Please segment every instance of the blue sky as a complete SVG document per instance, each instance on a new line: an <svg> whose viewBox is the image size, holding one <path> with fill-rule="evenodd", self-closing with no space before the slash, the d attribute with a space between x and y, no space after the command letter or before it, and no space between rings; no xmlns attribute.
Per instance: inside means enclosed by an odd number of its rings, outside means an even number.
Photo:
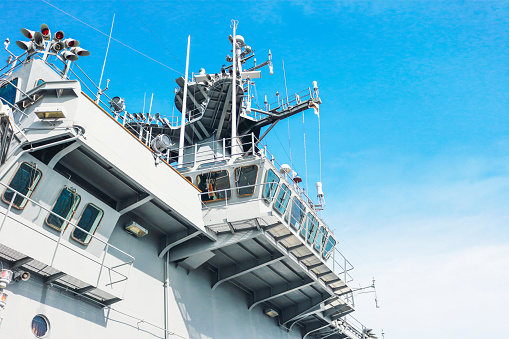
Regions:
<svg viewBox="0 0 509 339"><path fill-rule="evenodd" d="M341 249L356 267L354 272L359 284L368 285L372 276L376 277L381 308L375 309L371 294L358 295L356 317L380 335L383 328L386 338L503 338L509 329L507 307L509 296L505 283L509 278L509 71L509 2L429 1L239 1L235 2L217 1L47 1L105 33L109 32L112 16L116 14L113 37L183 74L187 35L191 35L190 72L196 72L202 67L211 72L217 72L231 49L227 38L232 17L239 20L238 31L256 51L258 62L264 61L270 47L275 71L272 77L265 70L256 87L261 105L264 94L275 101L275 92L285 93L282 65L284 59L289 93L301 91L317 80L323 103L320 108L323 164L322 177L327 204L323 216L336 233ZM120 95L126 98L127 109L134 112L142 109L144 93L154 93L153 111L172 114L174 81L180 74L112 41L104 76L111 80L108 96ZM18 51L13 41L22 38L19 28L37 29L42 22L79 40L93 54L77 62L98 83L107 43L106 37L41 1L6 1L0 3L3 36L11 39L11 51ZM303 176L305 171L302 114L280 123L266 140L280 162L290 162L288 147L290 138L294 168ZM310 191L314 193L314 182L319 180L317 117L310 110L304 115ZM0 60L8 55L2 49Z"/></svg>

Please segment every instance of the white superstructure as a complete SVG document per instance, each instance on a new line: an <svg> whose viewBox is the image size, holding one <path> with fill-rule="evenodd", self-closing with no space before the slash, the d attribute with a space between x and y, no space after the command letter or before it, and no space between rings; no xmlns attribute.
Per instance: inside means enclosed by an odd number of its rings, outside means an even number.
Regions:
<svg viewBox="0 0 509 339"><path fill-rule="evenodd" d="M211 74L201 71L190 79L179 78L174 102L186 120L142 113L127 113L123 98L115 97L105 104L92 84L83 82L70 66L74 60L89 53L58 32L53 37L44 24L40 32L22 31L31 41L16 43L27 52L12 58L0 78L0 191L0 261L4 287L0 278L0 334L1 338L282 338L364 338L370 332L348 315L354 311L353 293L349 285L352 266L336 248L337 238L316 212L324 206L315 204L299 186L300 180L288 165L280 165L260 141L277 122L310 108L317 110L321 102L316 85L275 104L260 108L253 107L249 93L252 79L260 77L260 68L267 65L272 69L270 51L268 60L260 65L246 66L254 55L244 39L234 31L230 38L234 52L231 65Z"/></svg>

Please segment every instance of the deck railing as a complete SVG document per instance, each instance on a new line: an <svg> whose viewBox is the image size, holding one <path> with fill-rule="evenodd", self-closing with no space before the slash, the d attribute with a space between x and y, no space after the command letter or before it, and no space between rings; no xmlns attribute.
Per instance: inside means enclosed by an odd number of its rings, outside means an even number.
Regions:
<svg viewBox="0 0 509 339"><path fill-rule="evenodd" d="M135 260L133 256L101 239L95 235L80 227L69 219L64 218L25 195L5 184L0 181L0 187L13 192L13 195L5 212L0 209L0 214L4 214L0 224L0 240L1 238L1 233L5 223L8 218L15 221L37 233L40 234L56 243L51 260L50 266L52 266L57 256L58 251L60 247L64 247L101 266L97 278L96 287L101 288L99 285L101 277L104 271L107 270L111 278L112 273L118 274L119 279L108 283L104 286L110 286L128 280L130 272ZM13 204L17 196L21 196L29 202L38 207L42 210L63 221L67 224L83 232L89 236L94 240L104 244L104 249L101 257L97 260L91 256L87 256L80 252L78 248L67 242L62 242L63 235L65 229L61 230L58 238L56 239L50 235L50 232L35 228L27 223L20 222L11 216ZM111 251L117 252L119 254L128 258L128 261L119 260L124 262L118 265L108 266L105 263L106 258ZM122 267L128 267L126 272L118 271Z"/></svg>

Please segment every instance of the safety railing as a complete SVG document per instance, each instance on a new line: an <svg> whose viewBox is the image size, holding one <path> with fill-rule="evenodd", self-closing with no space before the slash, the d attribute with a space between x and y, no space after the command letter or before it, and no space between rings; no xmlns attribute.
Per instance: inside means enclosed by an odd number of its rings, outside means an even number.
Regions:
<svg viewBox="0 0 509 339"><path fill-rule="evenodd" d="M310 239L312 231L308 224L307 212L312 213L312 215L320 221L315 227L319 228L326 225L314 214L310 208L302 210L297 204L290 203L290 198L283 213L275 213L280 217L281 223L287 227L291 232L297 235L305 243L309 243L310 246L320 259L326 263L328 267L346 283L348 283L354 280L350 273L354 267L338 249L336 244L328 251L326 251L326 244L331 233L330 229L326 227L327 231L327 236L323 236L320 240L317 235L318 230L315 231L312 241ZM261 201L273 207L274 202L277 198L278 190L275 190L273 194L267 197L264 192L266 187L274 182L266 182L257 184L232 187L217 190L198 193L202 201L202 209L210 211L223 207L228 217L228 207L245 204L249 202L257 201ZM297 206L301 211L304 216L300 223L299 227L295 227L289 224L292 218L291 211L293 206ZM253 195L249 197L241 197L236 201L231 201L230 197L234 194L234 190L248 189L246 188L253 188ZM218 192L223 198L215 200L210 200L201 198L206 195L216 195ZM351 294L345 297L350 300L353 306L353 295ZM317 245L318 240L322 242ZM298 196L294 194L291 196Z"/></svg>
<svg viewBox="0 0 509 339"><path fill-rule="evenodd" d="M352 316L350 315L346 315L346 316L342 318L342 323L340 324L344 327L343 332L349 332L357 337L361 339L367 339L367 337L363 335L366 328L362 323Z"/></svg>
<svg viewBox="0 0 509 339"><path fill-rule="evenodd" d="M49 232L35 228L26 223L21 222L22 225L51 240L57 242L53 252L52 259L50 265L53 265L60 247L64 247L101 266L97 278L96 287L99 287L100 280L104 270L107 270L111 279L113 273L117 274L119 279L108 283L104 286L110 286L128 280L130 272L135 260L133 256L101 239L74 223L69 219L64 218L38 203L27 196L22 194L4 183L0 182L0 186L14 193L5 212L0 209L0 214L4 214L0 226L0 235L7 218L14 219L10 214L12 214L12 207L16 197L20 196L49 214L63 221L66 225L70 225L91 237L91 241L94 240L104 244L104 249L101 257L97 260L90 256L85 255L79 251L77 247L72 246L70 243L62 242L62 240L65 228L61 230L58 239L51 237ZM123 263L112 266L106 266L105 261L111 250L129 259ZM118 269L127 266L127 272L122 272ZM19 220L14 221L19 222Z"/></svg>

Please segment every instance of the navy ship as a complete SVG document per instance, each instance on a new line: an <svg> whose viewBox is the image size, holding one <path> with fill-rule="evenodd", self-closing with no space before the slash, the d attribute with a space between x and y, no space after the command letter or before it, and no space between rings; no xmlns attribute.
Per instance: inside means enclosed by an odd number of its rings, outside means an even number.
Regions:
<svg viewBox="0 0 509 339"><path fill-rule="evenodd" d="M236 21L229 39L233 53L226 58L227 64L210 73L203 69L176 79L175 106L180 113L172 117L150 112L128 112L122 96L109 97L74 62L91 54L75 40L43 24L38 30L21 29L24 38L13 49L8 38L4 45L10 57L0 76L0 185L0 338L376 338L372 331L351 316L355 309L350 262L338 250L338 238L318 213L325 206L321 184L317 182L317 197L313 199L301 186L302 180L288 164L279 163L262 141L278 122L302 112L318 113L321 102L317 83L270 104L259 107L253 102L252 86L266 68L272 73L272 57L269 50L266 61L257 64L253 50L236 30Z"/></svg>

